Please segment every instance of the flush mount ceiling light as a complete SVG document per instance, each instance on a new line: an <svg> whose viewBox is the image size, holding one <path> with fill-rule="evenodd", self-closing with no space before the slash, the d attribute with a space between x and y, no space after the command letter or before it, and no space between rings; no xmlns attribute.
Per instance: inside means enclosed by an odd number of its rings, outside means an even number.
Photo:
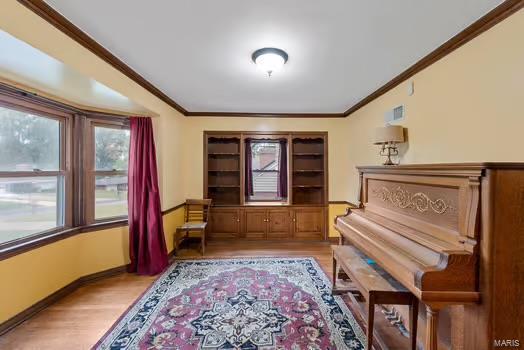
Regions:
<svg viewBox="0 0 524 350"><path fill-rule="evenodd" d="M265 72L271 77L272 73L282 68L288 59L288 54L284 51L280 49L276 48L261 48L252 53L252 58L253 62L261 69Z"/></svg>

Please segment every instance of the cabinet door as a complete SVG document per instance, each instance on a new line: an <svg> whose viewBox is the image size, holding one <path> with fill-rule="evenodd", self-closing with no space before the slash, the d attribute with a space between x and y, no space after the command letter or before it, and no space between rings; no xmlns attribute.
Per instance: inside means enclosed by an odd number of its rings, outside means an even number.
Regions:
<svg viewBox="0 0 524 350"><path fill-rule="evenodd" d="M244 209L244 228L243 233L247 239L266 239L267 217L267 213L265 209Z"/></svg>
<svg viewBox="0 0 524 350"><path fill-rule="evenodd" d="M268 224L267 239L287 239L291 238L291 213L290 209L268 209Z"/></svg>
<svg viewBox="0 0 524 350"><path fill-rule="evenodd" d="M234 238L239 236L241 223L240 216L240 209L230 209L214 208L211 210L210 225L209 234L210 238Z"/></svg>
<svg viewBox="0 0 524 350"><path fill-rule="evenodd" d="M324 240L324 226L325 219L324 212L324 208L314 208L298 208L294 209L293 225L294 227L294 238L301 239L310 240Z"/></svg>

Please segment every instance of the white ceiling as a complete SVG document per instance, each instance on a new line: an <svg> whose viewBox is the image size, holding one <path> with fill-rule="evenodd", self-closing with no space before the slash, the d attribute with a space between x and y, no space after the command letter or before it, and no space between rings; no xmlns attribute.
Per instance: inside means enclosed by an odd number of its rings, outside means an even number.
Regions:
<svg viewBox="0 0 524 350"><path fill-rule="evenodd" d="M335 113L344 111L374 91L502 2L501 0L298 0L178 0L150 1L128 0L46 0L49 4L140 74L189 111L303 113ZM289 60L282 71L269 78L256 69L250 58L252 51L267 46L282 48L289 53Z"/></svg>
<svg viewBox="0 0 524 350"><path fill-rule="evenodd" d="M49 97L53 97L80 107L115 112L120 112L144 114L150 114L148 110L132 101L128 98L89 77L82 74L61 62L5 32L0 29L0 81L29 88Z"/></svg>

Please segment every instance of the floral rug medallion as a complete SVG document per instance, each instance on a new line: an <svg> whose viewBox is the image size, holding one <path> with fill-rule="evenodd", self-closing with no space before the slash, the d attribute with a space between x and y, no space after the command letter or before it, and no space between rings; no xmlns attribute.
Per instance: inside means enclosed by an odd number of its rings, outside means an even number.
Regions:
<svg viewBox="0 0 524 350"><path fill-rule="evenodd" d="M265 349L293 350L364 349L365 336L342 299L331 295L331 284L314 259L308 258L247 258L243 259L185 260L175 262L122 317L93 349L174 349L178 350L195 349L237 349L248 350Z"/></svg>

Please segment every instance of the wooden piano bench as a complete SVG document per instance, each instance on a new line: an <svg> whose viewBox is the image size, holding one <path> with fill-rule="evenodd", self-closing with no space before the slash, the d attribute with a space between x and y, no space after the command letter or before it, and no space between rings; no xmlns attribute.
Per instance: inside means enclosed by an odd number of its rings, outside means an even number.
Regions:
<svg viewBox="0 0 524 350"><path fill-rule="evenodd" d="M408 305L410 310L410 342L412 350L416 350L418 307L418 300L413 294L403 287L389 275L385 275L374 269L359 250L350 245L332 245L333 261L333 285L332 294L353 293L358 293L365 299L367 306L367 350L372 349L373 339L373 327L374 321L375 305L379 304L390 305ZM345 272L352 282L355 289L336 289L337 271L337 265ZM365 319L365 315L360 315Z"/></svg>

